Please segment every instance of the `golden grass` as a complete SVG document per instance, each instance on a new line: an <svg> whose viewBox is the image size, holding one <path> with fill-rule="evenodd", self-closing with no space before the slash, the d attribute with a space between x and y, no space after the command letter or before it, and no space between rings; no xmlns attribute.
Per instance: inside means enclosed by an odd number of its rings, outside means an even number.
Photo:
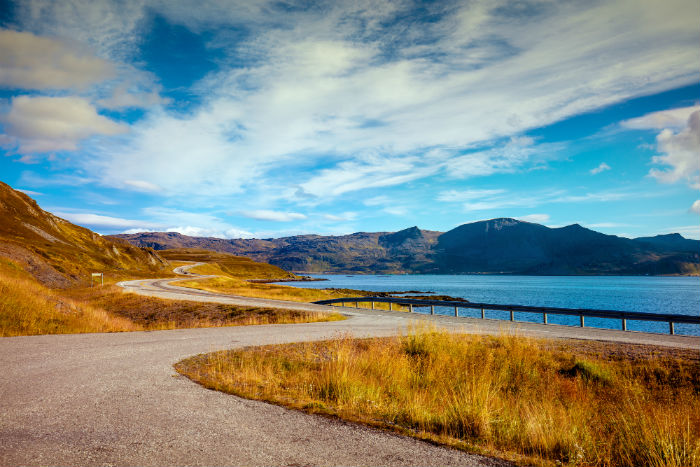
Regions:
<svg viewBox="0 0 700 467"><path fill-rule="evenodd" d="M352 291L342 292L338 290L326 289L309 289L282 285L250 282L239 278L219 276L215 278L175 282L174 285L226 294L237 295L249 297L300 302L312 302L337 298L357 297L358 293L366 295L366 292L358 291ZM388 310L389 304L376 302L375 309ZM371 308L370 303L360 303L360 308ZM392 308L397 311L404 309L395 303ZM197 268L192 268L193 273Z"/></svg>
<svg viewBox="0 0 700 467"><path fill-rule="evenodd" d="M177 371L210 388L308 411L333 415L476 452L507 458L523 464L609 466L700 466L700 370L697 357L677 356L606 356L597 349L583 354L555 341L541 341L512 336L480 337L423 329L392 338L361 340L341 336L331 341L270 346L196 356L176 364Z"/></svg>
<svg viewBox="0 0 700 467"><path fill-rule="evenodd" d="M206 275L220 275L229 277L251 279L294 279L299 277L294 274L286 271L278 267L265 263L256 262L246 257L237 256L227 253L216 252L200 249L184 249L159 250L160 255L170 261L185 261L204 262L208 264L191 268L190 272Z"/></svg>
<svg viewBox="0 0 700 467"><path fill-rule="evenodd" d="M38 283L34 278L13 262L0 257L0 336L98 332L113 332L186 328L270 324L286 324L340 320L346 318L336 313L323 313L238 306L197 302L159 299L124 292L109 280L104 287L88 287L58 290L50 289Z"/></svg>
<svg viewBox="0 0 700 467"><path fill-rule="evenodd" d="M41 285L19 267L10 262L0 258L0 336L100 332L132 331L141 329L128 319L112 315L101 309L62 296L59 292L47 288Z"/></svg>

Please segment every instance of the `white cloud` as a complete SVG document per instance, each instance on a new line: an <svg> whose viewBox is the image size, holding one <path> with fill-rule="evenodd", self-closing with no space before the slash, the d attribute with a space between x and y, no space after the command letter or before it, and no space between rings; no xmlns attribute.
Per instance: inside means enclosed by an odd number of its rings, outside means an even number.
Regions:
<svg viewBox="0 0 700 467"><path fill-rule="evenodd" d="M17 191L19 191L28 195L33 196L39 196L43 195L43 193L30 190L22 189L17 189Z"/></svg>
<svg viewBox="0 0 700 467"><path fill-rule="evenodd" d="M261 210L243 211L239 212L245 217L260 220L280 222L288 222L296 220L302 220L307 218L307 216L303 214L294 212L285 212L259 209Z"/></svg>
<svg viewBox="0 0 700 467"><path fill-rule="evenodd" d="M122 83L114 88L110 97L102 99L97 102L100 107L111 109L130 108L150 108L169 103L170 99L162 98L157 91L153 89L146 91L137 90L133 91L129 89L128 83Z"/></svg>
<svg viewBox="0 0 700 467"><path fill-rule="evenodd" d="M388 206L383 208L382 211L388 214L401 217L406 216L409 212L409 207L394 205L396 206Z"/></svg>
<svg viewBox="0 0 700 467"><path fill-rule="evenodd" d="M584 203L610 202L633 198L638 199L656 195L652 193L642 193L614 191L589 192L581 194L572 194L562 190L550 190L531 193L521 193L507 192L497 195L487 195L470 199L463 205L465 211L478 211L520 207L531 208L543 205L567 203L567 204Z"/></svg>
<svg viewBox="0 0 700 467"><path fill-rule="evenodd" d="M607 170L610 170L611 168L607 163L603 162L601 162L597 167L590 170L589 172L593 175L595 175Z"/></svg>
<svg viewBox="0 0 700 467"><path fill-rule="evenodd" d="M356 220L358 215L356 212L352 212L348 211L349 212L345 212L337 214L323 214L323 219L335 222L340 222L351 221Z"/></svg>
<svg viewBox="0 0 700 467"><path fill-rule="evenodd" d="M54 214L76 224L98 229L103 228L114 229L112 228L125 229L144 228L149 229L162 227L162 224L153 223L148 221L127 219L90 213L56 211Z"/></svg>
<svg viewBox="0 0 700 467"><path fill-rule="evenodd" d="M641 130L663 130L656 136L656 149L660 154L652 158L652 163L667 167L650 169L649 175L664 183L674 183L682 180L688 183L692 188L700 189L700 125L700 106L697 105L651 113L641 117L621 122L622 127Z"/></svg>
<svg viewBox="0 0 700 467"><path fill-rule="evenodd" d="M692 205L690 209L691 211L697 214L700 214L700 200L696 200Z"/></svg>
<svg viewBox="0 0 700 467"><path fill-rule="evenodd" d="M476 176L484 176L496 173L504 173L513 172L522 167L526 164L533 161L537 162L551 156L560 145L544 144L537 146L532 138L526 137L513 137L506 143L485 151L479 151L452 158L446 163L446 173L452 178L464 178Z"/></svg>
<svg viewBox="0 0 700 467"><path fill-rule="evenodd" d="M145 181L141 180L126 180L122 183L128 188L133 189L137 191L148 192L158 192L163 190L160 187L150 182Z"/></svg>
<svg viewBox="0 0 700 467"><path fill-rule="evenodd" d="M661 182L666 183L672 183L682 180L686 181L692 188L700 190L700 109L689 115L686 127L677 132L667 128L657 135L657 150L663 154L652 158L653 163L665 166L668 168L650 170L649 174Z"/></svg>
<svg viewBox="0 0 700 467"><path fill-rule="evenodd" d="M215 228L205 228L193 226L179 226L165 229L168 232L176 232L185 235L199 237L230 238L253 238L253 234L245 230L234 228L229 228L224 230L220 230Z"/></svg>
<svg viewBox="0 0 700 467"><path fill-rule="evenodd" d="M650 113L637 118L626 120L620 123L622 127L630 129L637 129L642 130L655 129L660 130L668 128L680 129L685 127L691 114L700 110L700 106L691 106L666 110Z"/></svg>
<svg viewBox="0 0 700 467"><path fill-rule="evenodd" d="M12 99L10 111L0 117L7 134L18 146L17 151L22 154L31 153L42 153L65 150L76 150L80 141L95 135L114 135L126 132L128 128L98 114L95 108L85 99L77 97L42 97L19 96Z"/></svg>
<svg viewBox="0 0 700 467"><path fill-rule="evenodd" d="M438 194L437 199L438 201L451 202L463 202L475 199L487 198L487 197L504 194L507 191L503 189L474 189L470 190L453 190L443 191Z"/></svg>
<svg viewBox="0 0 700 467"><path fill-rule="evenodd" d="M535 223L542 224L549 221L550 217L548 214L529 214L531 215L522 216L515 218L522 221Z"/></svg>
<svg viewBox="0 0 700 467"><path fill-rule="evenodd" d="M392 202L390 198L388 196L384 195L380 195L375 197L374 197L364 200L363 203L366 206L376 206L388 204Z"/></svg>
<svg viewBox="0 0 700 467"><path fill-rule="evenodd" d="M134 132L117 145L98 147L83 166L107 185L122 186L123 180L143 180L184 196L207 192L214 196L234 193L261 183L269 170L287 169L307 192L326 199L363 188L395 185L435 174L446 166L450 175L463 177L521 170L540 160L539 149L526 144L500 151L463 152L575 115L628 99L697 82L697 21L687 1L551 2L524 15L513 15L511 2L462 2L453 7L440 7L451 13L432 22L409 21L408 6L398 2L333 2L321 9L313 8L289 12L270 2L152 2L28 1L17 7L22 26L89 44L102 57L121 62L135 56L151 16L158 14L197 33L207 28L220 30L210 42L231 55L190 91L202 96L202 105L185 117L158 112L134 125ZM246 29L246 39L229 40L227 34L238 26ZM308 175L309 168L322 161L324 169ZM377 154L375 161L367 160L367 153Z"/></svg>
<svg viewBox="0 0 700 467"><path fill-rule="evenodd" d="M362 157L358 160L346 161L337 164L334 168L321 170L318 174L300 185L304 192L312 194L321 199L328 199L352 191L389 186L408 182L434 174L439 170L440 166L426 165L417 157L384 157L372 155Z"/></svg>
<svg viewBox="0 0 700 467"><path fill-rule="evenodd" d="M25 89L84 89L91 85L113 77L115 73L114 64L93 55L82 46L75 43L69 44L64 41L54 38L40 37L28 32L19 32L0 28L0 86Z"/></svg>
<svg viewBox="0 0 700 467"><path fill-rule="evenodd" d="M164 207L147 207L142 210L143 216L153 220L159 224L167 226L161 230L173 232L178 232L185 235L214 237L219 238L252 238L254 234L222 220L217 215L210 213L191 212L182 210Z"/></svg>

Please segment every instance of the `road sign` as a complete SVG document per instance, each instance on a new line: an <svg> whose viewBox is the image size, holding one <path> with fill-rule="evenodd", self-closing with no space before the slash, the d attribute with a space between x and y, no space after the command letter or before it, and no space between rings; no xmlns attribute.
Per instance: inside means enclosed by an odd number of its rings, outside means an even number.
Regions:
<svg viewBox="0 0 700 467"><path fill-rule="evenodd" d="M98 277L102 278L101 279L101 286L105 285L104 284L104 280L103 273L91 273L91 288L93 285L93 278Z"/></svg>

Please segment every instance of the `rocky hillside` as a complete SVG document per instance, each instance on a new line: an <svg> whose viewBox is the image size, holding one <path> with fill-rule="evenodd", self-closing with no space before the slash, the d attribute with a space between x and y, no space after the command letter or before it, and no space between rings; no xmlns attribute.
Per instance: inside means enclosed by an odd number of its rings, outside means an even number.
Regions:
<svg viewBox="0 0 700 467"><path fill-rule="evenodd" d="M553 228L507 218L502 218L465 224L445 233L423 230L413 227L398 232L358 233L342 236L303 235L276 239L220 239L201 237L190 237L175 233L152 232L117 236L139 246L148 246L157 250L182 247L199 248L231 253L266 262L294 272L371 273L492 273L541 275L616 274L630 275L695 274L700 273L700 241L686 239L677 234L631 239L602 234L576 224L560 228Z"/></svg>
<svg viewBox="0 0 700 467"><path fill-rule="evenodd" d="M21 265L44 284L54 287L66 287L73 284L89 281L89 272L124 273L155 273L163 270L167 262L151 249L146 249L134 246L124 240L104 237L85 228L75 225L40 208L32 198L0 182L0 258L5 257Z"/></svg>

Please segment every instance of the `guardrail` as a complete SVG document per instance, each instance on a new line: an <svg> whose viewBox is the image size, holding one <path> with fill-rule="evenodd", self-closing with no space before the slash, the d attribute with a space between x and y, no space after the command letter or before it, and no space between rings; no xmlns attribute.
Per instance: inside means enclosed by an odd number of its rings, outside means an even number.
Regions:
<svg viewBox="0 0 700 467"><path fill-rule="evenodd" d="M548 324L548 314L572 316L578 316L580 320L580 326L585 327L585 317L617 319L621 320L621 330L627 331L627 320L665 322L669 323L669 334L675 334L674 323L695 324L700 324L700 316L680 315L612 310L578 309L516 305L509 305L454 301L447 301L420 299L405 299L398 297L354 297L352 298L341 298L318 301L313 303L325 305L352 303L358 308L360 303L371 303L371 309L375 309L375 303L389 303L389 311L393 310L393 304L408 307L411 313L414 307L430 307L431 315L435 315L435 307L454 307L454 316L459 317L459 308L481 309L481 319L486 319L486 310L510 311L510 321L515 321L514 312L543 313L543 324Z"/></svg>

